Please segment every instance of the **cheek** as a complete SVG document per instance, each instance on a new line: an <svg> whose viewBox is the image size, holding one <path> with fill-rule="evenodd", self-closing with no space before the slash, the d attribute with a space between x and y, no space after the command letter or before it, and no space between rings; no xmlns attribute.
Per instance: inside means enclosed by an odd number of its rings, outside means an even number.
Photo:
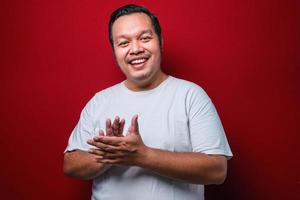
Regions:
<svg viewBox="0 0 300 200"><path fill-rule="evenodd" d="M153 52L156 52L154 53L153 54L155 62L160 62L161 61L161 57L162 53L161 55L161 49L160 48L157 48L153 49Z"/></svg>
<svg viewBox="0 0 300 200"><path fill-rule="evenodd" d="M157 45L159 44L155 42L148 45L150 46L146 47L151 51L151 53L157 57L159 57L161 53L161 49L159 45Z"/></svg>
<svg viewBox="0 0 300 200"><path fill-rule="evenodd" d="M124 62L125 62L125 57L126 53L125 55L122 51L115 51L114 55L116 60L118 64L120 64Z"/></svg>

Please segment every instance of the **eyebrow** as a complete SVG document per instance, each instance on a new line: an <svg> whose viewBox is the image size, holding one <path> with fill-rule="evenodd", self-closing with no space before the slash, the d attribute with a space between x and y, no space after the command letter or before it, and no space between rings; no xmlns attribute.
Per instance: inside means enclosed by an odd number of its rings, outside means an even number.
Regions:
<svg viewBox="0 0 300 200"><path fill-rule="evenodd" d="M146 29L148 30L144 30L139 33L138 32L138 36L140 36L144 34L148 33L152 35L153 33L154 32L150 29ZM124 34L120 35L118 35L117 34L116 39L124 38L128 38L128 35Z"/></svg>

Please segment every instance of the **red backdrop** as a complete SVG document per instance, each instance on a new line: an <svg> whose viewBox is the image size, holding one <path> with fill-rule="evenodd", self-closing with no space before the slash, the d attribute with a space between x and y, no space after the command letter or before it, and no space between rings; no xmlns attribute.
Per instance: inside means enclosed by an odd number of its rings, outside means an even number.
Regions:
<svg viewBox="0 0 300 200"><path fill-rule="evenodd" d="M229 163L228 178L222 186L208 186L206 196L208 200L225 199L237 200L300 199L300 158L299 143L300 103L299 12L299 1L261 0L213 0L207 1L191 0L189 1L130 1L147 6L151 10L159 17L163 28L164 44L164 54L163 67L165 71L175 76L193 81L202 86L209 94L217 107L235 157ZM1 137L0 199L90 199L90 182L77 181L64 176L62 169L63 152L70 133L77 122L81 110L86 103L97 91L116 83L124 78L114 62L107 35L107 24L110 14L113 10L129 1L65 0L40 1L36 0L19 1L14 0L2 0L0 5L1 27L1 52L0 56L1 104L0 132Z"/></svg>

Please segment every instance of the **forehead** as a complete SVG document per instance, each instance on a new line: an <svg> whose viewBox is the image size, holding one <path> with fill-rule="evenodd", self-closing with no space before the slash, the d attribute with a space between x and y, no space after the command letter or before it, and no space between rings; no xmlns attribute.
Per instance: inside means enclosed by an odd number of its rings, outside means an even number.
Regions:
<svg viewBox="0 0 300 200"><path fill-rule="evenodd" d="M137 34L144 31L149 30L153 31L153 28L150 17L147 15L143 13L131 13L133 14L125 15L124 15L120 17L113 23L112 30L112 34L114 38L125 35L132 35Z"/></svg>

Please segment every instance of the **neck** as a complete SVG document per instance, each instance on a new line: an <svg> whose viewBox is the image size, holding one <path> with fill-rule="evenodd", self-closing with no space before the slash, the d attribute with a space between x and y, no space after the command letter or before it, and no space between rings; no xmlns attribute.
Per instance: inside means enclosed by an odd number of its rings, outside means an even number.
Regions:
<svg viewBox="0 0 300 200"><path fill-rule="evenodd" d="M155 88L159 85L166 79L167 79L168 75L160 71L160 73L156 76L148 80L139 82L138 83L127 79L125 82L126 87L131 90L134 91L141 91L150 90Z"/></svg>

